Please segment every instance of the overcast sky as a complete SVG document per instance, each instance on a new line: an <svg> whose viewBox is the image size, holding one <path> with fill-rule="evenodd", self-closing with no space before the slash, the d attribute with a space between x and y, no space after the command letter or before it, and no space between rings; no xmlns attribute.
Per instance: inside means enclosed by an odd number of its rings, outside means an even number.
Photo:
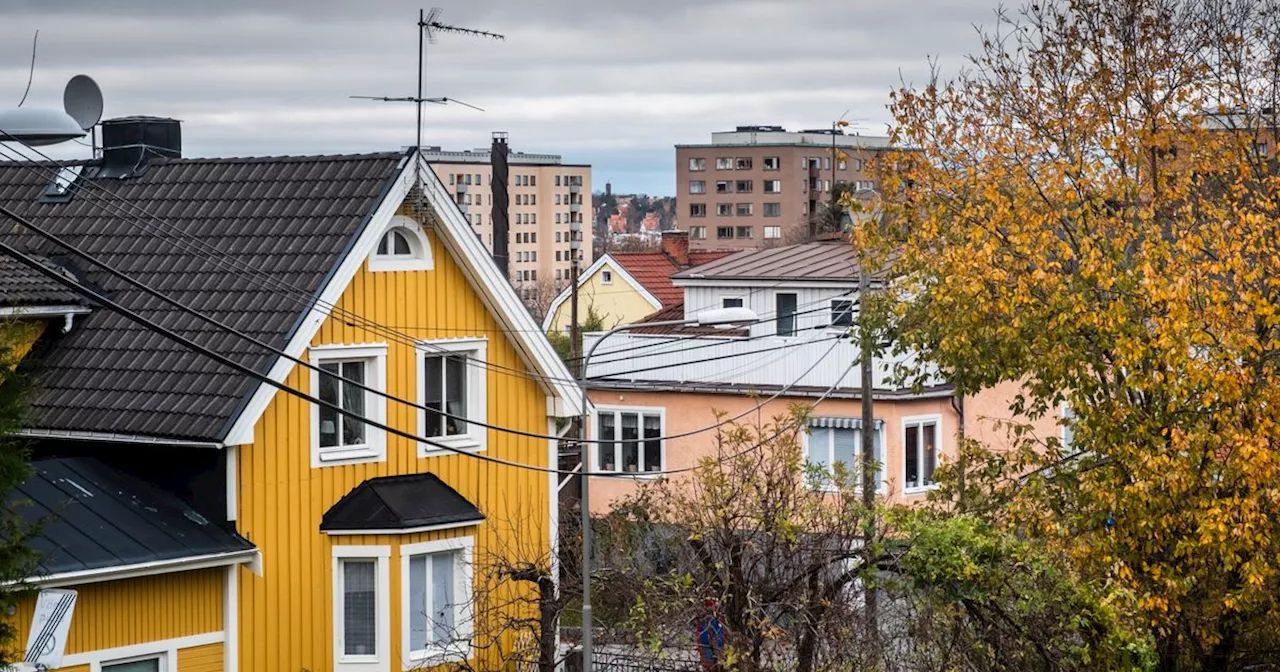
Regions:
<svg viewBox="0 0 1280 672"><path fill-rule="evenodd" d="M427 106L423 143L458 150L488 145L491 130L509 131L513 150L562 154L566 162L593 164L596 187L610 179L621 192L674 193L674 143L708 142L710 132L744 124L780 124L792 129L827 126L847 109L864 134L885 132L887 92L902 80L922 82L931 56L953 69L978 46L972 24L991 24L995 0L779 0L765 3L730 0L440 0L442 22L505 33L501 42L444 34L428 50L426 94L460 99L486 109ZM141 113L182 119L186 156L215 156L330 153L395 149L413 143L413 105L352 100L349 95L412 95L415 85L417 3L397 0L4 0L0 27L0 109L15 106L26 84L32 33L41 31L34 80L27 106L61 107L62 86L71 75L83 72L95 78L104 90L107 117ZM66 143L55 150L64 157L88 150Z"/></svg>

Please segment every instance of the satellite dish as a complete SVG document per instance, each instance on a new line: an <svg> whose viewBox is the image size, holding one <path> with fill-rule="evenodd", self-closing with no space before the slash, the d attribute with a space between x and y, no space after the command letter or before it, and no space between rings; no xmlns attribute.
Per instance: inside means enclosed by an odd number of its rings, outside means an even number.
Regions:
<svg viewBox="0 0 1280 672"><path fill-rule="evenodd" d="M0 110L0 142L14 140L30 145L48 145L82 137L87 133L74 118L60 110L32 108L18 108L9 110Z"/></svg>
<svg viewBox="0 0 1280 672"><path fill-rule="evenodd" d="M68 82L64 91L64 108L67 114L76 121L81 129L86 131L96 125L102 116L104 107L101 89L93 79L86 75L81 74L75 76Z"/></svg>

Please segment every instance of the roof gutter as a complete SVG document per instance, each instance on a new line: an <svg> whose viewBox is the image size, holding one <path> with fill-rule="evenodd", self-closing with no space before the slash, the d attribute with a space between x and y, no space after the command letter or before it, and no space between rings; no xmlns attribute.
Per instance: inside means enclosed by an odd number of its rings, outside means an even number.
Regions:
<svg viewBox="0 0 1280 672"><path fill-rule="evenodd" d="M28 579L27 584L42 587L53 587L75 585L210 568L241 564L260 565L260 551L255 548L243 550L128 565L59 573Z"/></svg>
<svg viewBox="0 0 1280 672"><path fill-rule="evenodd" d="M166 438L132 434L73 430L62 430L29 428L16 431L15 436L32 439L53 439L113 443L152 445L159 445L186 448L221 449L225 447L224 443L213 441L202 441Z"/></svg>
<svg viewBox="0 0 1280 672"><path fill-rule="evenodd" d="M62 332L66 333L71 330L75 316L88 314L92 311L88 307L76 305L36 305L30 306L0 307L0 318L4 317L25 318L61 317L64 321Z"/></svg>

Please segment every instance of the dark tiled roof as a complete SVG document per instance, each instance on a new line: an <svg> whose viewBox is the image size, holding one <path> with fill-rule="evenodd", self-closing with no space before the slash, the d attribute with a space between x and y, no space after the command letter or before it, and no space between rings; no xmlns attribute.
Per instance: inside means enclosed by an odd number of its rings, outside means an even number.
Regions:
<svg viewBox="0 0 1280 672"><path fill-rule="evenodd" d="M675 275L675 279L732 279L846 281L856 281L858 277L858 260L855 248L848 241L834 240L805 243L736 253L713 262L685 270Z"/></svg>
<svg viewBox="0 0 1280 672"><path fill-rule="evenodd" d="M660 251L632 252L609 253L612 258L665 306L683 302L683 289L673 285L670 278L681 269L672 258ZM729 252L692 252L689 259L690 265L695 266L713 261L729 254Z"/></svg>
<svg viewBox="0 0 1280 672"><path fill-rule="evenodd" d="M203 518L178 497L147 482L114 469L92 458L40 459L33 464L35 474L7 496L6 506L42 527L32 545L39 554L41 575L123 566L254 549L252 543Z"/></svg>
<svg viewBox="0 0 1280 672"><path fill-rule="evenodd" d="M0 201L32 221L161 292L231 326L283 348L303 310L278 288L247 278L243 267L258 269L315 296L397 174L403 153L348 156L154 160L143 176L118 180L81 178L69 203L42 203L39 199L55 168L48 165L0 163ZM40 363L39 388L32 401L33 427L214 440L222 438L233 415L257 383L100 307L53 345ZM184 314L99 271L86 268L85 281L102 287L113 300L265 374L273 357L237 338ZM0 233L19 247L52 257L59 251L7 220Z"/></svg>
<svg viewBox="0 0 1280 672"><path fill-rule="evenodd" d="M20 263L12 258L0 253L0 307L52 306L82 305L86 303L79 295L66 289L45 275ZM40 259L52 268L61 270L46 260Z"/></svg>
<svg viewBox="0 0 1280 672"><path fill-rule="evenodd" d="M323 517L320 529L326 532L361 530L400 530L439 525L477 523L484 519L483 514L469 501L431 473L416 474L375 478L362 482L330 508Z"/></svg>

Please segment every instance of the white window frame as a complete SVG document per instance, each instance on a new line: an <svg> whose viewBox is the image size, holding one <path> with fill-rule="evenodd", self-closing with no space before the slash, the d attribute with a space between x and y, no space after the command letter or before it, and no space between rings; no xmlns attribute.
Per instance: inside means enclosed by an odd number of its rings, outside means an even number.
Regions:
<svg viewBox="0 0 1280 672"><path fill-rule="evenodd" d="M857 316L857 302L851 298L834 298L829 301L830 329L843 331L848 329L856 324ZM835 319L837 315L836 306L837 302L847 302L850 306L849 314L850 318L850 325L837 325Z"/></svg>
<svg viewBox="0 0 1280 672"><path fill-rule="evenodd" d="M781 226L777 225L766 225L762 228L764 229L763 238L766 239L781 239ZM775 234L771 236L771 232Z"/></svg>
<svg viewBox="0 0 1280 672"><path fill-rule="evenodd" d="M91 672L104 672L104 668L114 665L120 665L144 661L153 660L159 661L157 668L159 672L171 672L173 668L170 663L169 651L163 650L151 653L136 655L110 660L106 660L89 665Z"/></svg>
<svg viewBox="0 0 1280 672"><path fill-rule="evenodd" d="M401 545L400 550L400 601L402 633L402 667L407 670L431 667L447 663L463 661L473 657L474 613L473 567L474 563L474 537L469 536ZM445 552L458 552L458 560L454 568L455 595L461 596L455 622L457 634L464 644L446 647L432 647L418 651L411 650L410 562L413 556L437 554ZM428 582L428 604L430 604L433 582Z"/></svg>
<svg viewBox="0 0 1280 672"><path fill-rule="evenodd" d="M1074 442L1075 426L1074 428L1075 415L1068 402L1064 401L1059 405L1058 411L1059 415L1059 437L1061 449L1065 451L1072 449Z"/></svg>
<svg viewBox="0 0 1280 672"><path fill-rule="evenodd" d="M780 194L782 190L782 180L778 179L767 179L763 181L763 189L762 193L767 194Z"/></svg>
<svg viewBox="0 0 1280 672"><path fill-rule="evenodd" d="M315 368L310 370L310 395L319 399L320 372L316 369L323 363L358 361L366 361L365 386L382 392L386 391L387 345L383 343L368 343L364 344L341 344L316 346L309 349L310 364ZM320 404L311 403L310 408L311 461L312 469L345 464L386 461L386 439L384 430L365 423L365 444L320 448ZM365 391L365 419L379 423L386 424L386 398L381 395Z"/></svg>
<svg viewBox="0 0 1280 672"><path fill-rule="evenodd" d="M780 156L767 156L763 158L763 170L768 171L775 171L780 170ZM773 165L771 167L769 162L772 160Z"/></svg>
<svg viewBox="0 0 1280 672"><path fill-rule="evenodd" d="M698 157L691 157L689 160L689 172L698 172L706 170L706 158Z"/></svg>
<svg viewBox="0 0 1280 672"><path fill-rule="evenodd" d="M376 244L369 258L369 271L374 272L433 270L434 267L430 242L420 224L410 217L397 215L393 217L379 238L379 243L391 230L396 230L405 235L411 249L411 256L399 256L392 254L378 255Z"/></svg>
<svg viewBox="0 0 1280 672"><path fill-rule="evenodd" d="M747 296L742 294L726 294L719 296L719 303L721 308L728 308L724 304L726 300L737 300L741 302L741 307L745 307L747 304Z"/></svg>
<svg viewBox="0 0 1280 672"><path fill-rule="evenodd" d="M925 414L921 415L906 416L901 419L900 444L903 457L901 471L903 487L903 494L908 495L925 493L938 487L940 485L935 481L925 485L919 485L912 487L907 487L906 431L909 426L917 425L921 427L921 437L917 446L918 467L921 471L921 481L923 481L924 455L923 425L931 422L935 424L936 437L935 446L935 468L941 464L943 452L943 437L945 436L943 418L942 414Z"/></svg>
<svg viewBox="0 0 1280 672"><path fill-rule="evenodd" d="M388 669L390 646L390 546L336 545L332 547L332 572L331 583L333 592L332 629L334 672L384 672ZM344 651L344 606L342 562L346 560L373 560L375 564L375 586L377 603L375 607L376 621L375 625L376 651L374 655L347 655Z"/></svg>
<svg viewBox="0 0 1280 672"><path fill-rule="evenodd" d="M692 239L705 240L707 227L700 225L698 226L689 226L691 240Z"/></svg>
<svg viewBox="0 0 1280 672"><path fill-rule="evenodd" d="M481 452L487 449L487 428L476 423L488 423L487 402L487 381L486 368L482 363L487 361L487 338L460 338L420 341L415 349L415 378L417 382L417 404L425 406L426 382L424 372L425 358L453 353L466 353L473 361L465 364L468 427L466 434L430 437L432 442L445 445L455 449ZM422 458L453 454L449 451L419 441L418 456ZM418 408L417 415L418 434L426 439L426 411Z"/></svg>
<svg viewBox="0 0 1280 672"><path fill-rule="evenodd" d="M886 453L886 440L885 427L886 423L877 421L877 432L880 448L879 481L876 489L878 494L887 494L888 480ZM813 426L806 426L803 433L802 444L806 465L815 464L809 461L811 445ZM848 430L859 432L855 446L854 459L858 461L856 467L860 468L862 451L861 428ZM816 490L831 491L837 490L829 478L817 483L810 483ZM830 437L827 448L827 463L834 465L834 432ZM861 475L853 486L855 491L861 492ZM838 428L825 428L833 431Z"/></svg>
<svg viewBox="0 0 1280 672"><path fill-rule="evenodd" d="M689 180L689 194L706 194L706 184L705 180Z"/></svg>
<svg viewBox="0 0 1280 672"><path fill-rule="evenodd" d="M733 170L734 162L733 157L716 157L716 170Z"/></svg>
<svg viewBox="0 0 1280 672"><path fill-rule="evenodd" d="M606 269L602 269L601 274L601 283L605 285L609 285L613 284L613 274L612 270Z"/></svg>
<svg viewBox="0 0 1280 672"><path fill-rule="evenodd" d="M597 406L592 416L592 434L596 442L591 444L590 456L593 461L592 473L606 473L617 474L637 479L657 479L667 468L665 436L667 432L665 407L657 406ZM609 471L601 469L599 460L600 418L601 413L634 413L638 415L638 423L640 450L638 469L644 462L643 414L658 415L659 421L660 458L658 472L629 472L617 470ZM615 466L621 467L622 440L615 437L613 449L615 453ZM621 430L621 422L619 416L615 422L615 428L620 438Z"/></svg>

